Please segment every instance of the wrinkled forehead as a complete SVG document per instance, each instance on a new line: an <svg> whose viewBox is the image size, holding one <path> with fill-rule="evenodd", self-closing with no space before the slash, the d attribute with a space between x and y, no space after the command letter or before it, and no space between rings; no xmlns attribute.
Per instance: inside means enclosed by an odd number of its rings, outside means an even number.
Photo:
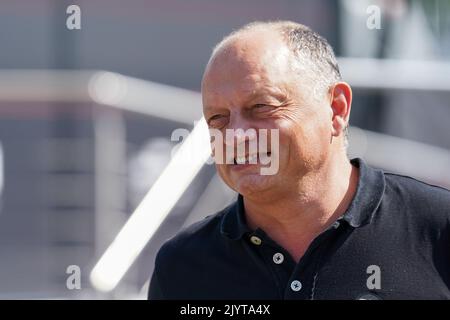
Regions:
<svg viewBox="0 0 450 320"><path fill-rule="evenodd" d="M252 94L260 88L275 86L285 80L289 76L291 54L288 48L279 36L275 36L271 35L262 37L258 34L251 36L244 36L230 41L219 48L211 59L205 71L202 83L202 95L206 98L219 95L226 92L229 94L233 91L244 94Z"/></svg>

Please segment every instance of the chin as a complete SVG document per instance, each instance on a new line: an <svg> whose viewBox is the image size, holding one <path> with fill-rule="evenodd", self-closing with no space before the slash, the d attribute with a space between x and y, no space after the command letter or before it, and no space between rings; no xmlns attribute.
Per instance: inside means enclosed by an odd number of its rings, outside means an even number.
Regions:
<svg viewBox="0 0 450 320"><path fill-rule="evenodd" d="M233 181L233 189L245 197L261 196L265 193L276 187L274 181L274 176L264 176L257 174L249 174L244 176L236 177Z"/></svg>

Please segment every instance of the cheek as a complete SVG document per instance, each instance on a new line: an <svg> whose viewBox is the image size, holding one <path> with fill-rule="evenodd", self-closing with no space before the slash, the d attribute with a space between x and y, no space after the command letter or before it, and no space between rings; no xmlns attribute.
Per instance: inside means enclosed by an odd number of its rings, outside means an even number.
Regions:
<svg viewBox="0 0 450 320"><path fill-rule="evenodd" d="M284 154L291 158L299 158L304 160L311 159L322 156L328 148L330 140L330 131L325 122L322 122L317 119L312 119L309 121L303 121L287 119L283 119L278 122L278 126L280 131L280 156Z"/></svg>
<svg viewBox="0 0 450 320"><path fill-rule="evenodd" d="M224 178L226 178L227 172L227 168L225 164L216 164L215 167L216 167L216 171Z"/></svg>
<svg viewBox="0 0 450 320"><path fill-rule="evenodd" d="M226 184L231 188L233 189L230 173L226 165L222 164L216 164L215 166L218 174L225 183Z"/></svg>
<svg viewBox="0 0 450 320"><path fill-rule="evenodd" d="M216 170L221 178L229 185L232 183L233 177L231 168L230 166L232 165L222 164L215 164Z"/></svg>

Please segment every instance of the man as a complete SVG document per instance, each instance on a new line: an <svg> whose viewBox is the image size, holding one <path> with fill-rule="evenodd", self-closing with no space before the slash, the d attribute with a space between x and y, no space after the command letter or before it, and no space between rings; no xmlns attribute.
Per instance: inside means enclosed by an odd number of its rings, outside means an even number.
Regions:
<svg viewBox="0 0 450 320"><path fill-rule="evenodd" d="M346 153L346 130L350 115L352 94L350 86L342 80L333 51L325 40L305 26L291 22L252 23L226 37L214 50L203 77L202 92L205 118L210 128L221 132L253 129L258 133L263 129L276 129L279 137L278 148L267 150L265 155L278 158L277 174L261 175L263 154L257 154L257 164L249 164L252 154L246 153L246 158L236 157L230 162L216 164L217 171L228 186L240 194L234 204L184 230L163 245L157 256L149 291L149 299L450 299L450 191L406 177L371 168L361 159L348 160ZM249 136L236 133L231 138L233 152L237 145L249 143ZM223 148L229 152L230 139L225 138Z"/></svg>

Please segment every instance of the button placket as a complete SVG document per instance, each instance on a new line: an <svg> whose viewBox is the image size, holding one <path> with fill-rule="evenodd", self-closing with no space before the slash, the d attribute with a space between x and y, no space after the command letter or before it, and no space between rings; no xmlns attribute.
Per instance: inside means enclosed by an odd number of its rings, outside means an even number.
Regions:
<svg viewBox="0 0 450 320"><path fill-rule="evenodd" d="M291 285L291 290L295 292L297 292L301 290L302 288L302 283L298 280L294 280L293 282L292 280L290 287Z"/></svg>
<svg viewBox="0 0 450 320"><path fill-rule="evenodd" d="M262 242L261 238L258 237L253 235L253 236L250 237L251 244L252 242L253 244L258 246L262 244Z"/></svg>
<svg viewBox="0 0 450 320"><path fill-rule="evenodd" d="M279 264L283 263L284 259L284 255L281 253L278 252L273 255L273 261L275 264Z"/></svg>
<svg viewBox="0 0 450 320"><path fill-rule="evenodd" d="M289 280L292 273L295 267L296 263L291 258L287 252L275 242L271 239L257 233L254 233L250 238L250 242L253 243L251 239L252 237L257 235L261 240L261 245L258 245L258 251L263 259L270 273L273 277L273 279L279 289L280 298L284 297L286 288L286 284L289 288L290 281Z"/></svg>

